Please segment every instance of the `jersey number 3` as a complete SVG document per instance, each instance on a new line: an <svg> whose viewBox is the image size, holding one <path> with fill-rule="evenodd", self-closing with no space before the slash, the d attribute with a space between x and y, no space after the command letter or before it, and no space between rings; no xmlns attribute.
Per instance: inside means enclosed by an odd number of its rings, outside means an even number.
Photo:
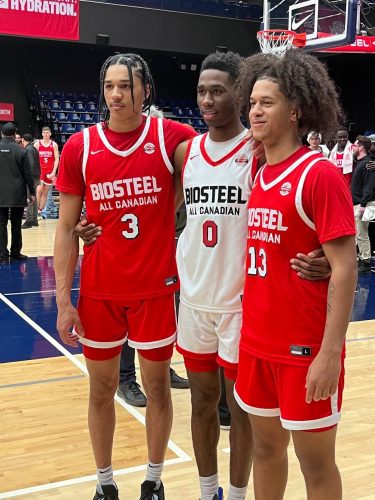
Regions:
<svg viewBox="0 0 375 500"><path fill-rule="evenodd" d="M137 237L139 233L138 218L133 214L125 214L121 219L121 221L127 223L128 225L128 230L126 230L122 231L122 235L126 238L129 239L133 239Z"/></svg>
<svg viewBox="0 0 375 500"><path fill-rule="evenodd" d="M255 247L253 247L249 247L249 260L248 275L258 275L261 277L265 277L267 273L267 257L264 249L260 248L257 256Z"/></svg>

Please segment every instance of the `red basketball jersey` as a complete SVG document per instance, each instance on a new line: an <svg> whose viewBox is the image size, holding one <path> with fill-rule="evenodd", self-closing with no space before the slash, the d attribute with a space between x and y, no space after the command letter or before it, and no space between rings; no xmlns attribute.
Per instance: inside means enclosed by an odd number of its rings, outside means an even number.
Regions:
<svg viewBox="0 0 375 500"><path fill-rule="evenodd" d="M319 281L302 280L290 266L290 261L298 252L307 253L320 247L322 243L347 235L355 235L353 211L350 194L337 168L320 154L303 147L281 164L263 167L257 176L249 202L248 217L248 240L247 273L243 301L243 321L241 347L253 355L273 361L300 364L310 363L312 358L318 353L324 332L326 318L328 279Z"/></svg>
<svg viewBox="0 0 375 500"><path fill-rule="evenodd" d="M48 146L43 145L43 141L39 140L39 149L38 147L40 162L41 169L45 171L52 172L54 165L54 142L51 140Z"/></svg>
<svg viewBox="0 0 375 500"><path fill-rule="evenodd" d="M81 270L81 294L99 299L122 300L131 300L144 299L172 292L179 287L175 259L174 224L174 195L173 168L166 154L163 131L163 119L147 118L140 136L129 149L122 151L115 149L108 141L101 124L85 129L83 136L84 145L82 171L85 182L85 193L87 220L103 227L103 233L93 245L84 247L84 254Z"/></svg>

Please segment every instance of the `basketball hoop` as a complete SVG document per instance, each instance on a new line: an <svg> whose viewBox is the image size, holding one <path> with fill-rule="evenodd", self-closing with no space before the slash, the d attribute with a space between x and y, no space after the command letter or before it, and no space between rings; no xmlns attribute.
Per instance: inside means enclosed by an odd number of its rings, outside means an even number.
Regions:
<svg viewBox="0 0 375 500"><path fill-rule="evenodd" d="M270 30L257 31L257 38L262 52L274 54L279 57L283 56L287 50L293 46L299 48L305 47L306 41L306 33L298 33L289 30L274 29Z"/></svg>

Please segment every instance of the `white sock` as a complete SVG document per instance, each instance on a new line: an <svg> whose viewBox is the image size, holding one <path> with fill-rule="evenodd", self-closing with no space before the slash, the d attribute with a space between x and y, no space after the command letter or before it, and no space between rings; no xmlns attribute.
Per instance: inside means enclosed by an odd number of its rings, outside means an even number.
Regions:
<svg viewBox="0 0 375 500"><path fill-rule="evenodd" d="M227 500L245 500L247 491L247 486L240 488L234 487L231 483L229 486L229 490Z"/></svg>
<svg viewBox="0 0 375 500"><path fill-rule="evenodd" d="M164 463L156 464L149 462L147 468L146 476L146 480L153 481L157 482L156 483L156 489L158 489L160 485L161 480L161 476L163 469L163 467Z"/></svg>
<svg viewBox="0 0 375 500"><path fill-rule="evenodd" d="M115 483L113 477L113 473L112 464L108 467L103 469L97 469L97 475L99 483L98 488L97 488L100 493L102 493L101 485L115 485Z"/></svg>
<svg viewBox="0 0 375 500"><path fill-rule="evenodd" d="M214 495L217 494L219 486L218 479L218 473L216 473L216 474L212 476L206 477L199 476L200 487L201 491L201 496L200 500L212 500Z"/></svg>

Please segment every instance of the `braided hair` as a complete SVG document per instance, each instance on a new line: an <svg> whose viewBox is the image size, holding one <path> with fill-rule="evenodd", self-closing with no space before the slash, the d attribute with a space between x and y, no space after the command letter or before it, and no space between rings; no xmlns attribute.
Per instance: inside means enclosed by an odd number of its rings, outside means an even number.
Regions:
<svg viewBox="0 0 375 500"><path fill-rule="evenodd" d="M125 54L118 54L108 57L102 66L100 73L100 86L99 109L99 118L105 122L109 121L110 113L105 101L104 94L104 82L108 68L113 65L125 65L128 69L131 91L132 102L134 106L134 71L139 78L141 78L144 90L144 100L142 108L143 112L148 111L155 101L155 87L153 78L146 62L140 55L131 53Z"/></svg>

